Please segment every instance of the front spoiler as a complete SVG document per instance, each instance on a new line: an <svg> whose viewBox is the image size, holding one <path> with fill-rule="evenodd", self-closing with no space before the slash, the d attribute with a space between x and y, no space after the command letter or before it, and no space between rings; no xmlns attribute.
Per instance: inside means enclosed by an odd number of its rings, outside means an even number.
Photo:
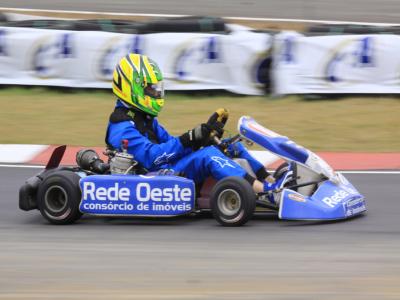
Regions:
<svg viewBox="0 0 400 300"><path fill-rule="evenodd" d="M339 175L340 183L336 184L328 180L322 183L314 193L313 195L307 197L289 189L282 190L279 212L279 219L296 220L332 220L349 218L363 213L367 210L364 197L351 185L343 175Z"/></svg>

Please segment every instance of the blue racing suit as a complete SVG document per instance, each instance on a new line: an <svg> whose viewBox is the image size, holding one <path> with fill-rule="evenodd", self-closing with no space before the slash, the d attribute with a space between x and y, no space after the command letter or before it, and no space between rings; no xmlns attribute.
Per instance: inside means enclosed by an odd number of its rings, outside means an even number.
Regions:
<svg viewBox="0 0 400 300"><path fill-rule="evenodd" d="M171 136L158 122L158 119L137 111L130 114L128 113L133 111L125 108L121 102L117 100L116 110L111 114L106 136L106 143L116 149L121 149L121 143L124 139L128 140L128 152L134 156L141 166L151 172L163 169L172 169L176 173L183 173L185 177L192 179L197 183L203 182L207 177L211 176L217 180L230 176L237 176L244 177L249 176L245 170L237 163L225 155L216 146L207 146L194 152L190 147L184 147L178 137ZM263 165L252 157L241 143L237 143L229 149L231 153L235 151L238 156L247 160L255 173L262 173L266 172Z"/></svg>

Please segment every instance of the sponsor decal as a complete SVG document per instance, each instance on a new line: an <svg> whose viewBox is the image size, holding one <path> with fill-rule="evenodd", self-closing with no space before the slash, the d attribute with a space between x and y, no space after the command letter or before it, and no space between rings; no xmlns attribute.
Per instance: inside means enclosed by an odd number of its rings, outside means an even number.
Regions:
<svg viewBox="0 0 400 300"><path fill-rule="evenodd" d="M274 138L275 137L281 137L280 135L256 123L250 123L249 121L248 126L251 130L252 129L265 136Z"/></svg>
<svg viewBox="0 0 400 300"><path fill-rule="evenodd" d="M87 202L83 204L83 208L86 210L93 210L112 211L118 210L123 211L133 211L135 207L131 204L127 203L87 203Z"/></svg>
<svg viewBox="0 0 400 300"><path fill-rule="evenodd" d="M192 197L192 192L190 188L180 188L176 183L173 188L151 188L150 184L146 183L139 183L136 188L136 197L138 201L146 202L150 200L158 202L168 202L173 200L176 201L183 201L190 202Z"/></svg>
<svg viewBox="0 0 400 300"><path fill-rule="evenodd" d="M292 200L294 201L301 202L306 202L306 200L304 196L297 194L288 194L288 196L287 197Z"/></svg>
<svg viewBox="0 0 400 300"><path fill-rule="evenodd" d="M81 210L84 212L95 213L118 214L158 215L171 215L183 213L191 211L193 206L194 192L193 188L188 187L187 183L182 186L176 183L168 184L164 184L164 186L156 186L147 182L131 183L133 184L128 186L129 182L114 182L111 186L91 181L83 181L82 185L82 197Z"/></svg>
<svg viewBox="0 0 400 300"><path fill-rule="evenodd" d="M130 194L130 190L127 188L119 188L119 183L115 183L113 187L106 188L104 187L100 187L96 188L96 184L93 182L83 182L83 188L82 195L83 199L92 200L92 201L97 200L104 201L108 200L113 201L129 201Z"/></svg>
<svg viewBox="0 0 400 300"><path fill-rule="evenodd" d="M346 217L349 217L360 213L366 211L366 207L365 202L363 198L359 198L351 200L344 204L344 206Z"/></svg>
<svg viewBox="0 0 400 300"><path fill-rule="evenodd" d="M351 195L358 194L355 190L349 187L343 186L342 189L338 190L335 190L333 195L329 197L324 197L322 200L325 204L332 208L333 208L343 200Z"/></svg>
<svg viewBox="0 0 400 300"><path fill-rule="evenodd" d="M351 200L346 203L347 207L351 207L359 205L359 204L364 202L363 198L359 198Z"/></svg>
<svg viewBox="0 0 400 300"><path fill-rule="evenodd" d="M154 162L155 165L159 165L168 163L171 158L175 155L175 152L167 154L165 151L164 153L156 158Z"/></svg>
<svg viewBox="0 0 400 300"><path fill-rule="evenodd" d="M233 168L235 168L235 166L231 164L228 160L218 156L212 156L211 159L219 164L221 168L224 168L226 166Z"/></svg>

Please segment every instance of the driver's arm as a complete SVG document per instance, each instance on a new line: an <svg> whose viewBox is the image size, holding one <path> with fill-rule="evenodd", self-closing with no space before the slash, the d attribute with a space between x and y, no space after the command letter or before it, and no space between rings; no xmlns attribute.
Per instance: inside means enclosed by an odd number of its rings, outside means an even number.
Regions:
<svg viewBox="0 0 400 300"><path fill-rule="evenodd" d="M158 139L160 143L164 143L174 138L174 136L171 136L163 126L159 124L158 120L155 118L153 122L154 129L156 133Z"/></svg>
<svg viewBox="0 0 400 300"><path fill-rule="evenodd" d="M190 153L191 149L183 146L179 138L172 138L163 143L157 144L151 142L148 138L144 136L130 123L125 126L120 126L120 128L115 128L112 134L109 135L109 142L114 148L119 149L121 145L121 141L125 139L128 140L128 152L133 155L135 160L136 160L145 168L149 170L155 170L160 166L167 163L172 163L188 153Z"/></svg>
<svg viewBox="0 0 400 300"><path fill-rule="evenodd" d="M172 163L184 156L190 153L194 149L204 146L210 133L209 129L204 124L200 125L178 137L170 137L167 141L159 144L152 143L148 138L144 136L133 126L132 122L122 122L117 125L114 125L112 131L109 129L108 141L114 148L119 149L121 145L122 140L128 140L128 152L133 155L135 159L145 168L149 170L156 170L162 165L168 163Z"/></svg>

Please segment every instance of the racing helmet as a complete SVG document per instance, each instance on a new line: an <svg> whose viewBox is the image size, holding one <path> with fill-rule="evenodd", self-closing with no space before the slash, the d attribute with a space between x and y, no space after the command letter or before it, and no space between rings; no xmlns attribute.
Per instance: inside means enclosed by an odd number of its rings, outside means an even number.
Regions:
<svg viewBox="0 0 400 300"><path fill-rule="evenodd" d="M163 76L157 64L145 55L135 54L131 53L122 58L117 65L114 71L112 84L113 92L118 98L127 104L136 108L137 109L153 116L157 116L164 104L164 97Z"/></svg>

